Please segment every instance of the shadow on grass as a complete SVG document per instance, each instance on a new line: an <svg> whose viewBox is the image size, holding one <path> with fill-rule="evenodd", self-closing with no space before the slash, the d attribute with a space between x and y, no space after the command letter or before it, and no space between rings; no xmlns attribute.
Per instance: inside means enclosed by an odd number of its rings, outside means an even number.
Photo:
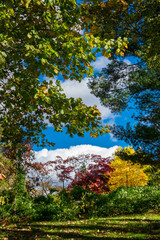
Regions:
<svg viewBox="0 0 160 240"><path fill-rule="evenodd" d="M45 239L42 237L46 237L46 233L42 232L38 230L37 232L35 231L30 230L32 231L30 231L18 229L17 230L11 229L4 229L0 230L0 239L11 240L30 240L39 239L39 237L43 239Z"/></svg>
<svg viewBox="0 0 160 240"><path fill-rule="evenodd" d="M98 219L94 221L92 220L86 220L73 223L74 222L62 223L54 223L41 222L40 224L34 223L29 224L31 225L25 224L17 224L17 227L7 227L0 230L0 239L16 240L20 240L49 239L94 239L100 240L101 239L106 239L110 240L114 238L118 240L127 239L141 240L148 239L152 239L156 240L160 239L160 221L136 219L121 219L117 218L115 219L108 219L100 221ZM115 221L120 221L120 223L115 223ZM111 233L114 236L110 236ZM139 238L139 234L141 235ZM130 234L127 236L125 235Z"/></svg>

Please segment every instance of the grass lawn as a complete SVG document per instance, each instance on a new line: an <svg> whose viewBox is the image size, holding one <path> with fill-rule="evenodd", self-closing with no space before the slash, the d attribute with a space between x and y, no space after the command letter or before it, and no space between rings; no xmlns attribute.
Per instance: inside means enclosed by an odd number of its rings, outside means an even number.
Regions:
<svg viewBox="0 0 160 240"><path fill-rule="evenodd" d="M147 239L160 240L160 216L155 214L145 214L143 215L138 215L122 216L103 218L98 218L86 220L57 222L37 222L27 223L9 224L1 223L0 228L0 239L7 240L12 240L16 239L21 240L28 240L35 239L39 240L44 239L65 239L69 240L76 239L98 239L96 240L105 239L131 239L140 240Z"/></svg>

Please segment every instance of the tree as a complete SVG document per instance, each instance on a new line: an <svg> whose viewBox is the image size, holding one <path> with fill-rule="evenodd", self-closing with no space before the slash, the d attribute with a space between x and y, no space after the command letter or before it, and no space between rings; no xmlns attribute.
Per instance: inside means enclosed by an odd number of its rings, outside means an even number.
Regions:
<svg viewBox="0 0 160 240"><path fill-rule="evenodd" d="M6 191L11 190L14 195L15 199L17 193L20 189L20 187L27 192L32 196L36 196L39 194L43 195L48 194L49 191L53 189L53 183L55 183L53 177L50 176L50 171L53 170L49 164L47 163L36 162L35 159L34 152L32 149L33 146L31 142L26 141L25 143L22 143L22 147L23 151L21 163L21 169L18 169L18 161L16 161L17 148L11 151L11 150L7 148L5 149L3 146L2 152L4 152L4 155L0 154L0 175L1 185L0 190L3 194L4 189ZM22 180L23 179L21 186L19 184ZM23 191L22 196L24 192L25 191Z"/></svg>
<svg viewBox="0 0 160 240"><path fill-rule="evenodd" d="M101 123L101 115L96 106L88 107L84 104L80 98L75 99L71 98L67 98L62 89L59 80L55 83L51 80L48 81L44 80L40 81L39 77L43 75L51 79L60 73L66 79L75 79L80 81L85 74L89 75L94 71L89 62L95 59L96 52L92 52L98 41L100 48L100 41L93 37L87 37L79 32L82 30L82 12L76 1L72 0L64 1L60 0L56 1L23 0L13 1L3 0L0 4L0 29L1 31L0 40L0 119L3 135L1 139L2 147L8 152L12 153L12 160L16 161L18 171L22 172L23 164L23 154L25 151L25 141L32 141L33 144L42 145L49 144L54 145L53 143L49 143L45 137L44 131L49 123L53 125L55 131L62 131L65 126L68 134L72 137L76 134L83 137L85 132L90 132L92 137L96 137L108 131Z"/></svg>
<svg viewBox="0 0 160 240"><path fill-rule="evenodd" d="M84 165L86 166L87 163L91 160L91 156L88 154L86 155L82 154L76 157L75 156L69 157L65 159L59 156L56 156L56 159L53 161L49 161L44 165L48 166L53 167L49 170L57 172L56 173L56 175L59 180L59 181L63 183L63 188L64 190L65 182L72 180L72 182L74 177L83 167L84 169Z"/></svg>
<svg viewBox="0 0 160 240"><path fill-rule="evenodd" d="M30 195L35 196L42 195L46 195L52 191L53 189L54 184L56 183L56 179L49 173L53 172L53 169L46 163L37 162L33 161L35 162L28 162L26 163L26 167L27 171L25 184Z"/></svg>
<svg viewBox="0 0 160 240"><path fill-rule="evenodd" d="M74 179L68 187L71 188L75 186L81 186L85 189L90 191L95 192L99 194L103 192L109 192L108 182L109 178L109 174L112 170L113 169L109 166L110 160L109 158L104 158L99 155L92 155L91 154L90 159L92 162L86 168L82 168L79 172L76 172Z"/></svg>
<svg viewBox="0 0 160 240"><path fill-rule="evenodd" d="M70 175L74 168L73 166L68 165L69 161L68 157L67 159L64 159L59 156L57 156L55 161L50 162L53 164L53 163L55 164L54 169L57 173L57 176L59 180L63 183L63 190L65 186L65 181L71 180L73 178Z"/></svg>
<svg viewBox="0 0 160 240"><path fill-rule="evenodd" d="M160 109L159 104L160 89L159 78L160 75L152 69L148 69L144 66L131 66L126 64L126 63L115 60L110 64L108 65L107 69L103 69L102 73L97 75L99 76L92 79L90 83L90 87L92 88L92 93L101 99L102 104L111 109L115 113L121 113L122 111L132 109L133 113L132 117L135 121L133 126L127 122L126 130L124 127L120 126L113 125L110 129L114 135L119 139L124 140L131 145L137 150L135 156L134 161L140 161L146 164L159 164L160 150L160 132L160 128L159 121L160 117L159 110Z"/></svg>
<svg viewBox="0 0 160 240"><path fill-rule="evenodd" d="M0 43L0 60L1 70L0 75L1 83L0 81L1 105L1 121L3 124L3 142L7 143L11 141L14 146L27 137L35 143L39 144L39 135L42 139L42 144L45 144L43 130L45 130L47 125L44 121L47 118L50 123L54 125L55 131L62 131L62 127L65 125L68 133L72 136L76 134L83 137L85 131L90 131L92 136L97 136L105 131L100 123L100 114L96 107L86 107L80 99L74 100L73 98L67 99L60 86L60 83L53 84L52 81L39 81L38 77L42 74L52 78L60 73L65 78L75 79L80 81L85 74L89 75L93 73L93 69L90 65L90 61L95 60L96 53L104 46L108 46L109 49L114 47L112 43L108 42L111 36L109 35L107 39L102 41L97 37L87 32L83 34L80 33L85 27L86 17L88 13L87 5L79 4L74 0L63 1L63 0L54 1L24 0L12 1L3 0L0 6L1 13L0 22L1 36ZM97 7L97 1L93 4ZM93 49L97 47L96 51Z"/></svg>
<svg viewBox="0 0 160 240"><path fill-rule="evenodd" d="M113 169L113 171L109 173L109 182L108 182L110 190L112 190L116 189L121 186L128 187L134 186L135 187L139 186L143 186L147 185L148 178L145 172L144 171L144 167L137 163L133 163L130 161L124 161L117 156L116 157L116 152L114 158L111 162L109 166ZM128 155L130 155L134 154L134 152L133 148L128 147L123 149L126 151ZM118 151L121 149L117 150Z"/></svg>
<svg viewBox="0 0 160 240"><path fill-rule="evenodd" d="M123 0L111 0L107 1L99 0L90 0L85 2L83 7L84 11L84 18L87 18L85 22L84 21L86 31L94 36L98 37L102 40L106 39L110 39L112 43L113 49L107 46L101 52L105 53L105 49L109 50L106 53L111 58L115 57L115 53L120 56L135 56L146 62L149 67L154 69L159 69L160 43L160 37L159 28L160 24L159 15L159 0L131 0L127 1ZM126 39L126 42L123 40Z"/></svg>
<svg viewBox="0 0 160 240"><path fill-rule="evenodd" d="M160 186L160 168L157 168L157 166L154 166L146 165L145 169L144 169L146 174L148 177L148 185L151 186Z"/></svg>
<svg viewBox="0 0 160 240"><path fill-rule="evenodd" d="M160 124L160 99L160 75L159 68L160 44L159 29L160 23L158 15L159 11L159 1L146 1L143 0L139 1L120 1L121 9L119 5L115 6L117 1L109 1L100 5L101 12L102 17L93 13L94 18L100 18L96 22L99 29L98 35L103 38L109 34L111 30L108 26L110 19L114 16L111 27L113 30L114 39L126 37L128 39L128 43L124 52L124 57L130 56L135 57L138 63L130 65L122 61L122 57L117 60L116 58L114 49L110 51L110 57L113 61L107 67L90 80L89 86L95 96L99 97L103 105L110 108L113 113L120 113L125 110L135 109L133 116L136 124L133 126L128 123L126 129L121 126L114 126L110 128L115 137L119 139L124 140L135 148L137 154L133 160L143 162L145 165L149 163L153 165L159 164L160 152ZM105 9L112 3L112 13L111 11L108 19L108 14L105 14ZM119 13L116 18L116 13ZM92 9L93 5L89 8Z"/></svg>

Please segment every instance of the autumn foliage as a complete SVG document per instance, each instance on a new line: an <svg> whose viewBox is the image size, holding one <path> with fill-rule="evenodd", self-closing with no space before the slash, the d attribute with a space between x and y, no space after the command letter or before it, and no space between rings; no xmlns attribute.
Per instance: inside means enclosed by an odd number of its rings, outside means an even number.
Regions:
<svg viewBox="0 0 160 240"><path fill-rule="evenodd" d="M116 189L121 186L128 187L135 186L133 187L143 186L147 185L147 182L148 178L145 172L144 173L144 168L138 163L134 163L130 161L125 161L120 158L121 157L115 156L114 160L110 163L110 167L114 170L113 171L109 173L109 187L111 190ZM125 147L124 151L129 151L130 154L134 154L134 152L133 148L128 148L130 147L126 148Z"/></svg>
<svg viewBox="0 0 160 240"><path fill-rule="evenodd" d="M98 155L91 155L91 159L92 163L87 166L89 167L81 169L80 171L75 174L75 177L71 184L70 183L69 188L71 188L74 186L81 186L85 189L90 191L95 192L99 194L103 192L109 192L108 182L109 178L109 174L112 170L110 166L109 167L110 159L108 158L104 158Z"/></svg>
<svg viewBox="0 0 160 240"><path fill-rule="evenodd" d="M114 159L106 158L101 157L103 156L95 155L86 156L86 159L91 163L86 166L82 165L83 167L79 168L79 171L76 171L72 164L72 171L75 171L75 175L71 183L68 187L71 189L75 186L81 186L88 191L95 192L99 194L103 192L106 193L110 192L112 190L116 189L121 186L128 188L128 187L135 186L133 187L143 186L147 185L148 178L145 172L145 168L140 165L140 164L129 161L125 161L115 154ZM130 155L134 154L133 148L128 147L123 149ZM72 162L74 158L71 158ZM116 153L120 150L119 148ZM85 158L85 154L83 157ZM67 167L66 172L67 174Z"/></svg>

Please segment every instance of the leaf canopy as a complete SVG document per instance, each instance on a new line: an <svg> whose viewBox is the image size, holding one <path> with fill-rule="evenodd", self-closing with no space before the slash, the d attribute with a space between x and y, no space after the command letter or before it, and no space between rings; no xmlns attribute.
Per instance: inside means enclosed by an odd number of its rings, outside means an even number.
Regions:
<svg viewBox="0 0 160 240"><path fill-rule="evenodd" d="M64 1L60 0L56 1L52 0L46 1L28 0L9 1L5 0L0 2L0 96L1 105L0 110L0 119L3 130L3 134L2 141L7 145L17 146L23 142L25 138L31 139L33 143L39 144L41 136L43 147L46 143L44 132L42 131L46 129L48 122L54 126L55 131L61 131L65 125L71 137L75 134L83 137L85 131L90 131L93 136L108 131L100 124L100 113L95 106L91 107L87 107L80 99L67 98L61 89L60 82L53 83L53 81L39 81L39 76L45 75L49 78L54 78L55 75L61 74L66 79L75 79L79 81L83 78L84 74L91 75L93 70L89 63L95 59L95 53L91 52L95 46L95 38L86 38L81 32L81 10L75 0Z"/></svg>
<svg viewBox="0 0 160 240"><path fill-rule="evenodd" d="M124 57L132 57L130 61L135 63L129 64L123 61L122 53L118 59L115 54L117 50L113 48L110 52L110 57L113 61L100 73L91 79L89 86L95 96L99 97L103 105L110 108L113 113L120 113L125 110L128 111L130 108L134 112L133 117L135 125L128 123L126 129L121 126L114 126L110 128L113 134L119 139L124 140L138 150L138 156L137 161L141 159L145 163L158 164L160 157L160 104L160 73L159 68L160 64L160 35L159 30L160 26L159 13L159 1L132 0L128 1L109 1L102 1L99 3L100 13L92 11L94 4L90 5L91 16L95 18L96 25L99 30L97 31L93 31L93 34L98 35L102 39L106 37L113 32L114 40L126 38L128 42L126 46L123 42L118 44L125 47ZM109 10L110 3L112 6L112 10ZM112 18L112 25L109 25ZM107 14L104 10L108 10Z"/></svg>

